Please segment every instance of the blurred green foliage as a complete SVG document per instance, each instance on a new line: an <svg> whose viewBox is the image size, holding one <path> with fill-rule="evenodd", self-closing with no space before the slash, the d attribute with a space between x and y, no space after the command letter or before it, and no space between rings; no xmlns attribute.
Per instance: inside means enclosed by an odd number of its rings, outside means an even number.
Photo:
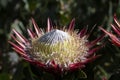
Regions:
<svg viewBox="0 0 120 80"><path fill-rule="evenodd" d="M113 15L116 14L120 20L120 0L0 0L0 80L52 80L52 75L49 74L42 71L38 71L33 67L22 59L12 50L10 45L8 44L8 40L11 40L10 33L11 35L11 31L14 27L18 31L23 34L27 37L26 32L26 28L31 27L31 25L30 20L32 16L36 21L39 26L40 27L45 28L46 26L46 21L48 17L51 18L52 22L54 26L63 27L64 25L68 25L72 18L76 18L75 28L77 29L81 29L88 26L88 29L91 29L95 24L96 26L94 30L93 30L90 41L91 40L95 39L97 36L101 35L101 31L99 30L99 26L101 26L109 30L111 29L110 24L113 23ZM83 77L85 78L79 78L79 76L82 76L81 73L77 72L77 76L73 76L76 77L72 79L70 75L64 80L101 80L104 78L111 80L119 80L120 78L120 53L120 49L111 44L108 40L107 36L104 40L106 44L107 45L95 54L101 54L101 57L96 60L92 63L88 64L84 70L83 70L86 74L86 78L84 74ZM116 75L115 77L113 76Z"/></svg>

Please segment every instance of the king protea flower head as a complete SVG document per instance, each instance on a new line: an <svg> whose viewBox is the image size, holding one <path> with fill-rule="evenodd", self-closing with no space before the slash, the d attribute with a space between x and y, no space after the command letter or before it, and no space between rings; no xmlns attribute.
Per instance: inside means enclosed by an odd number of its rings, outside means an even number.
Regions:
<svg viewBox="0 0 120 80"><path fill-rule="evenodd" d="M109 32L104 29L100 27L100 29L108 35L111 39L112 43L119 47L120 47L120 38L119 40L120 32L120 24L116 17L116 15L114 15L114 18L115 24L111 24L112 29L114 30L115 34L111 32Z"/></svg>
<svg viewBox="0 0 120 80"><path fill-rule="evenodd" d="M51 25L49 18L47 22L47 28L45 32L43 29L39 28L38 27L33 18L32 17L32 22L34 26L35 32L34 32L30 29L27 30L30 37L30 39L28 39L26 38L14 29L13 28L13 33L16 35L12 35L12 38L18 43L16 44L10 41L9 42L13 47L13 49L21 55L25 60L29 62L46 71L54 73L62 73L66 71L71 71L83 68L84 66L85 68L85 64L96 58L97 56L93 54L101 47L94 47L96 44L98 42L104 37L102 36L99 37L93 41L89 42L88 39L89 35L86 28L84 28L80 31L74 30L75 20L75 19L72 20L70 24L68 29L63 28L61 29L53 28L52 23Z"/></svg>

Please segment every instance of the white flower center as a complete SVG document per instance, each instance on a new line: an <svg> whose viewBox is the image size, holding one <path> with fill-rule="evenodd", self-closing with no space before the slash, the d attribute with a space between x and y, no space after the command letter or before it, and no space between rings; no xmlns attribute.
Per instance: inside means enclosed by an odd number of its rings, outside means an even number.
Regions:
<svg viewBox="0 0 120 80"><path fill-rule="evenodd" d="M54 29L56 30L52 30L52 31L47 33L41 37L40 38L39 40L38 38L38 42L40 42L51 45L55 44L59 42L62 42L69 39L70 37L67 33L60 30Z"/></svg>
<svg viewBox="0 0 120 80"><path fill-rule="evenodd" d="M64 67L68 67L69 65L70 64L82 61L83 60L85 55L87 54L88 48L86 45L87 40L85 36L81 38L76 34L78 33L74 32L70 34L68 33L70 32L65 32L60 30L54 29L56 30L53 30L45 34L34 41L32 43L32 47L30 51L30 54L32 54L34 58L34 59L44 62L44 63L48 63L50 61L54 60L55 62L55 63L59 64L59 65Z"/></svg>

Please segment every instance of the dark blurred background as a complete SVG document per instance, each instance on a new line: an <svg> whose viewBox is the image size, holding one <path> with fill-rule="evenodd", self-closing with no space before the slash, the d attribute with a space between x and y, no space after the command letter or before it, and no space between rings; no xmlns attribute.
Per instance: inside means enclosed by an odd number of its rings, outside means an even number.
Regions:
<svg viewBox="0 0 120 80"><path fill-rule="evenodd" d="M34 67L31 68L31 65L25 61L17 54L12 50L10 45L8 44L8 40L12 40L11 39L10 35L13 28L14 28L22 34L27 37L28 37L26 29L32 27L31 21L30 20L32 16L36 21L36 22L41 28L45 28L47 24L47 18L49 17L51 20L54 26L59 26L63 27L64 25L67 26L74 17L76 19L75 28L76 29L81 29L88 26L89 31L95 24L96 26L92 33L90 40L94 40L96 37L100 36L102 32L100 31L99 26L101 26L110 32L111 28L110 24L113 23L113 15L116 14L119 20L120 18L120 0L0 0L0 80L52 80L52 78L49 78L50 74L43 75L44 72L41 72L34 69ZM120 49L111 44L107 37L105 37L103 41L107 44L95 54L100 54L101 56L92 63L88 64L90 66L87 66L84 70L88 78L84 77L80 80L100 80L104 79L108 80L119 80L120 78ZM79 79L69 79L69 76L67 80L77 80ZM39 77L36 77L37 74L39 74ZM78 77L82 75L78 74L77 73Z"/></svg>

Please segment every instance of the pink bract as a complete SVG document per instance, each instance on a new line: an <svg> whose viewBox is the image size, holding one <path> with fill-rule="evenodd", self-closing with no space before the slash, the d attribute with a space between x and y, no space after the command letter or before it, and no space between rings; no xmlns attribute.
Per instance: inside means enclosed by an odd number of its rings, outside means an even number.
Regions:
<svg viewBox="0 0 120 80"><path fill-rule="evenodd" d="M117 18L116 19L116 15L114 15L114 18L115 24L111 24L111 26L115 33L109 32L106 30L100 27L101 30L107 34L110 38L112 43L117 46L120 47L120 38L119 40L120 32L120 24Z"/></svg>

